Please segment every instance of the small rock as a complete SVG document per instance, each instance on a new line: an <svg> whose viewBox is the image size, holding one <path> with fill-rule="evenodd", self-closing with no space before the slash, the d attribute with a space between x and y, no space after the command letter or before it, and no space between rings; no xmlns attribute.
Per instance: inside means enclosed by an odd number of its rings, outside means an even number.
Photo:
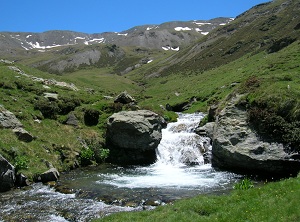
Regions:
<svg viewBox="0 0 300 222"><path fill-rule="evenodd" d="M24 129L22 128L16 128L14 129L13 130L13 131L17 136L19 140L26 142L31 142L34 138L31 134Z"/></svg>
<svg viewBox="0 0 300 222"><path fill-rule="evenodd" d="M121 93L116 97L116 99L114 101L115 103L119 103L117 102L124 104L134 103L137 101L134 98L125 91Z"/></svg>
<svg viewBox="0 0 300 222"><path fill-rule="evenodd" d="M44 93L44 97L50 99L48 100L54 101L58 99L58 94L54 93Z"/></svg>
<svg viewBox="0 0 300 222"><path fill-rule="evenodd" d="M45 172L40 175L40 181L44 183L51 181L57 181L59 177L59 173L56 168L53 168L49 169L49 170Z"/></svg>

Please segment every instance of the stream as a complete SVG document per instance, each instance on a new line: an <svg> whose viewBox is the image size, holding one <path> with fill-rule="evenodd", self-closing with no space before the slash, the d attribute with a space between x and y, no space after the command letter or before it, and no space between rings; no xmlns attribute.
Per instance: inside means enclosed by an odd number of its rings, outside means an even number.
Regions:
<svg viewBox="0 0 300 222"><path fill-rule="evenodd" d="M223 194L230 191L234 183L242 176L235 174L213 169L203 156L205 150L209 152L211 148L209 138L202 137L192 132L204 116L201 112L194 114L180 114L177 122L168 124L167 128L162 130L162 139L157 149L157 162L149 166L141 166L123 167L107 164L96 167L88 167L61 174L57 189L64 192L56 192L55 188L38 183L26 188L0 194L0 222L5 221L89 221L94 218L102 217L116 212L150 210L159 205L164 205L179 199L186 198L205 193Z"/></svg>

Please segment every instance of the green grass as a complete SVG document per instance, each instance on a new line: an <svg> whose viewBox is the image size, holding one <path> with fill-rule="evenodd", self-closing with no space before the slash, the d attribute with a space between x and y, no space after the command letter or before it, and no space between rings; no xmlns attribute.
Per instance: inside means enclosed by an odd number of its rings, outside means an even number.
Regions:
<svg viewBox="0 0 300 222"><path fill-rule="evenodd" d="M245 190L234 190L231 194L218 196L210 195L201 195L190 199L180 200L168 205L158 207L154 210L150 211L117 213L94 221L128 221L153 222L166 221L164 222L182 221L186 222L191 221L207 221L242 222L246 221L253 222L259 221L262 222L285 221L291 221L295 222L300 220L300 213L298 207L300 203L299 194L300 196L300 178L292 178L281 181L269 183L261 187Z"/></svg>

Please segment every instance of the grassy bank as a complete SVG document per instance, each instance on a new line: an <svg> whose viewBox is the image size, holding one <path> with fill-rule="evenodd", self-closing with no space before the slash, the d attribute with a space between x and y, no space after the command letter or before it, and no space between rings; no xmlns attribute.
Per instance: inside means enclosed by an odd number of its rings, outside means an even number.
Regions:
<svg viewBox="0 0 300 222"><path fill-rule="evenodd" d="M130 221L157 222L162 221L166 222L183 221L187 222L190 221L222 221L226 222L245 221L253 222L274 221L300 221L300 212L298 208L300 201L299 197L300 195L300 177L296 178L292 178L276 182L272 182L260 187L256 187L246 190L234 190L231 194L218 196L208 195L202 195L189 199L181 200L165 206L161 206L152 211L121 213L114 214L95 221Z"/></svg>

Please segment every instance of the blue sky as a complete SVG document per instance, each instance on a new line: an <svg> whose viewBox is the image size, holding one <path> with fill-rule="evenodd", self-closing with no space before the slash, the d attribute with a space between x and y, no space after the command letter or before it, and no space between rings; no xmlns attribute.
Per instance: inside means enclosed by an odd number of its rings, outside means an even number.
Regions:
<svg viewBox="0 0 300 222"><path fill-rule="evenodd" d="M140 0L71 0L0 0L1 9L0 18L0 31L41 32L51 30L69 30L88 33L100 33L108 31L121 32L138 25L151 24L160 24L164 22L173 21L206 20L218 17L235 17L245 11L258 4L266 2L269 0L166 0L150 0L146 1Z"/></svg>

